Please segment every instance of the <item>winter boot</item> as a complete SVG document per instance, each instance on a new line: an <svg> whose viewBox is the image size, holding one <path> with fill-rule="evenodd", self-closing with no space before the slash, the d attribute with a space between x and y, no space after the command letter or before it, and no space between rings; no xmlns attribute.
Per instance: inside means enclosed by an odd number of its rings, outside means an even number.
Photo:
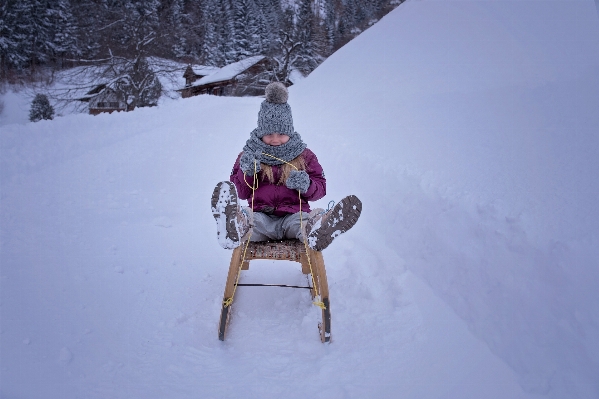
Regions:
<svg viewBox="0 0 599 399"><path fill-rule="evenodd" d="M361 214L362 206L361 202L355 195L351 195L344 198L338 203L328 212L320 212L313 216L311 214L306 225L305 231L307 232L308 245L314 250L321 251L328 247L335 238L353 227Z"/></svg>
<svg viewBox="0 0 599 399"><path fill-rule="evenodd" d="M240 245L241 240L251 227L252 214L249 208L241 208L238 203L238 198L235 186L232 182L226 181L218 183L215 188L211 200L211 209L217 224L217 236L219 244L226 249L235 249Z"/></svg>

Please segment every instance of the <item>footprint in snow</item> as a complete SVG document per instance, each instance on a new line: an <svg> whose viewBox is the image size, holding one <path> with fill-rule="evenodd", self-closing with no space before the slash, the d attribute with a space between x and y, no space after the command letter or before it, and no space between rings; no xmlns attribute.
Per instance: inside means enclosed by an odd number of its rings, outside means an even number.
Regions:
<svg viewBox="0 0 599 399"><path fill-rule="evenodd" d="M59 363L66 364L70 363L73 357L72 353L68 348L64 347L60 350L58 361L59 359Z"/></svg>
<svg viewBox="0 0 599 399"><path fill-rule="evenodd" d="M162 216L164 217L159 217L154 219L153 224L155 226L166 228L170 228L173 225L171 220L167 217Z"/></svg>

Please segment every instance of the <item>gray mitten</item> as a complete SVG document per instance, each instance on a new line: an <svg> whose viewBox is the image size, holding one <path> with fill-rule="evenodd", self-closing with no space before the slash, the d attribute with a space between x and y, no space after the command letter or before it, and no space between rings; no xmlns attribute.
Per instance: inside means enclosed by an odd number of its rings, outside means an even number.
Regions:
<svg viewBox="0 0 599 399"><path fill-rule="evenodd" d="M259 172L261 168L260 165L260 158L261 154L259 151L255 154L248 152L244 151L240 159L240 167L245 175L252 175Z"/></svg>
<svg viewBox="0 0 599 399"><path fill-rule="evenodd" d="M299 190L302 194L306 193L309 187L311 182L308 174L303 170L300 171L296 170L291 170L289 176L285 183L288 188L295 190Z"/></svg>

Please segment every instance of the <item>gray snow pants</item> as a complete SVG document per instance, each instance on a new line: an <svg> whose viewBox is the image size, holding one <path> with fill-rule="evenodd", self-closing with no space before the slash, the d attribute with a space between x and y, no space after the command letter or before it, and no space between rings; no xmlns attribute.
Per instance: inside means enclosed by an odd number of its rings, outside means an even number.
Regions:
<svg viewBox="0 0 599 399"><path fill-rule="evenodd" d="M296 239L303 240L303 238L300 226L300 212L283 216L268 215L261 212L253 212L253 218L254 226L250 241L262 241L288 239ZM305 212L302 212L304 225L308 219L309 214Z"/></svg>

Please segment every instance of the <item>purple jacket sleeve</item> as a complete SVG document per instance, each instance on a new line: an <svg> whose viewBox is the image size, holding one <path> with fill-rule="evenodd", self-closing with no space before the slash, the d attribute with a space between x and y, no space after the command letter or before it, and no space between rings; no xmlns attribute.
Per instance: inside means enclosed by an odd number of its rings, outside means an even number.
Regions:
<svg viewBox="0 0 599 399"><path fill-rule="evenodd" d="M301 196L308 201L315 201L323 198L326 194L326 181L323 169L314 153L311 150L307 149L303 153L304 159L306 163L306 171L310 177L311 183L306 193Z"/></svg>
<svg viewBox="0 0 599 399"><path fill-rule="evenodd" d="M238 156L234 164L230 177L230 181L234 183L236 187L238 194L239 199L249 199L252 193L251 187L254 179L253 176L245 176L243 171L241 170L239 162L242 152Z"/></svg>

